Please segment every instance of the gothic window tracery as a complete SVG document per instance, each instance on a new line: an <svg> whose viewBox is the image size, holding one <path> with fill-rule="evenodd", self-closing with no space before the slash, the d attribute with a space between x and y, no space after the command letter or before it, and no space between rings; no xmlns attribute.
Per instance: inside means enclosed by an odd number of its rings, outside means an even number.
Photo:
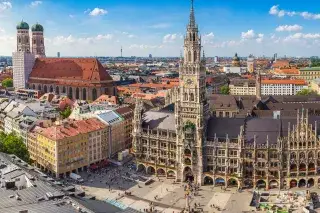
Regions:
<svg viewBox="0 0 320 213"><path fill-rule="evenodd" d="M194 101L194 94L192 92L190 95L190 101Z"/></svg>
<svg viewBox="0 0 320 213"><path fill-rule="evenodd" d="M305 157L305 155L302 151L299 155L300 160L301 159L304 159Z"/></svg>
<svg viewBox="0 0 320 213"><path fill-rule="evenodd" d="M295 153L291 153L290 155L290 159L291 159L295 160L296 158L296 154Z"/></svg>
<svg viewBox="0 0 320 213"><path fill-rule="evenodd" d="M188 99L188 95L185 91L184 96L184 101L187 101Z"/></svg>

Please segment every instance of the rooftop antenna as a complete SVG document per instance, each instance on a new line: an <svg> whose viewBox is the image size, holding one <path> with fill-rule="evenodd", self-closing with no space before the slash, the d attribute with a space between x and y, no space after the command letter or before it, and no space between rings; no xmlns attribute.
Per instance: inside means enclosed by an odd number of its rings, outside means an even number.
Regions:
<svg viewBox="0 0 320 213"><path fill-rule="evenodd" d="M121 59L123 56L123 50L121 45Z"/></svg>

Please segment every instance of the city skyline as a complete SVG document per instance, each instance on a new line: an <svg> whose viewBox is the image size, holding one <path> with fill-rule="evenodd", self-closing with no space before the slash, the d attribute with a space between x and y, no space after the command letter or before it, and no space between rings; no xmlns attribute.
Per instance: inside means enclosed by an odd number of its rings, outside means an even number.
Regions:
<svg viewBox="0 0 320 213"><path fill-rule="evenodd" d="M60 1L27 1L14 0L10 1L0 1L0 55L11 55L16 45L16 24L23 19L31 26L38 22L44 26L45 44L48 56L55 56L60 51L62 56L120 56L120 50L122 45L124 56L146 56L150 53L154 56L179 56L182 49L184 32L188 15L189 1L179 0L174 2L167 0L150 2L146 1L133 2L132 0L125 0L120 3L113 0L106 2L98 1L82 2L70 1L66 2ZM197 18L205 52L207 56L232 56L236 51L241 56L246 56L252 53L257 56L269 56L276 52L280 55L295 56L309 56L318 55L317 49L320 45L320 36L315 27L320 20L320 16L315 9L314 2L308 0L302 5L285 0L266 2L257 4L251 0L247 0L240 3L235 1L224 2L220 0L209 2L202 0L195 0ZM52 17L46 17L49 12Z"/></svg>

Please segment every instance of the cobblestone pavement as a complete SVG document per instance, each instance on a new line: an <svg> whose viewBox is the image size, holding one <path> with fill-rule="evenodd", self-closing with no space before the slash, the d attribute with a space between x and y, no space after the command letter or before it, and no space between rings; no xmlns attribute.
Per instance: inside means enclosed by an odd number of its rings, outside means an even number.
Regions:
<svg viewBox="0 0 320 213"><path fill-rule="evenodd" d="M185 183L174 183L173 180L151 176L155 181L149 185L140 184L130 181L121 178L129 172L134 172L126 167L114 168L101 172L101 174L92 174L88 177L88 173L81 173L80 175L86 180L84 184L76 186L82 188L87 194L95 196L97 199L106 201L122 209L131 208L143 212L145 209L150 208L150 204L152 201L154 207L160 212L169 212L167 213L179 212L186 207L185 191L184 190ZM223 191L220 187L206 186L201 186L197 196L191 196L190 201L190 207L195 209L195 203L197 204L197 208L201 208L205 212L213 213L214 212L226 212L230 213L249 212L255 209L249 206L252 196L252 191L248 190L248 191L237 192L236 188L231 188ZM318 188L310 191L320 191ZM126 195L124 192L131 193L131 195ZM292 191L298 190L297 191L302 189L292 189Z"/></svg>

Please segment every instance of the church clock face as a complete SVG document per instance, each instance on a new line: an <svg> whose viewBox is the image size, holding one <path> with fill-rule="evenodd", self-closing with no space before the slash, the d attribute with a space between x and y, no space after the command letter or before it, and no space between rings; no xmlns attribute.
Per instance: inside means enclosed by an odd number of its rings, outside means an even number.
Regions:
<svg viewBox="0 0 320 213"><path fill-rule="evenodd" d="M187 85L192 85L193 84L193 80L191 79L187 79L186 82Z"/></svg>

